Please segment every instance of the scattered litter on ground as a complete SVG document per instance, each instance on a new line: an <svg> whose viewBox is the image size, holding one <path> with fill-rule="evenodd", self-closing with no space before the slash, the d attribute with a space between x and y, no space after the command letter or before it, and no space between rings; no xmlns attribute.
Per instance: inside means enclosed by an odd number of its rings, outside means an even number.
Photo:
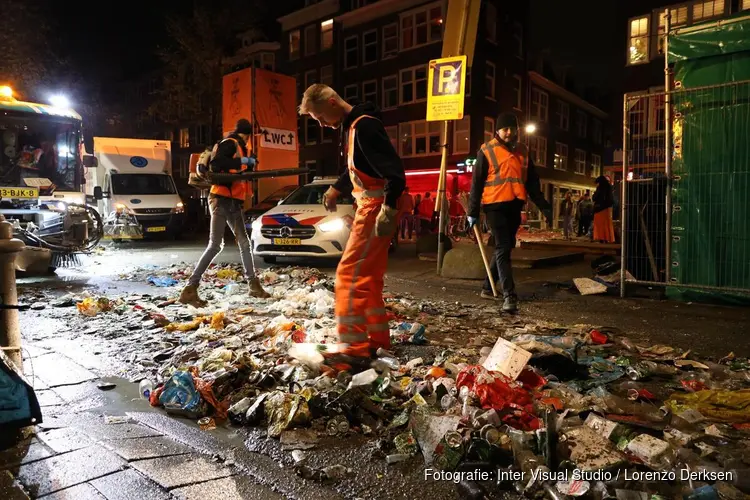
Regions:
<svg viewBox="0 0 750 500"><path fill-rule="evenodd" d="M392 471L420 453L426 466L451 472L475 465L524 475L522 479L488 483L461 483L459 491L514 490L529 497L658 498L730 498L734 491L750 494L750 361L731 353L717 362L665 345L640 345L629 340L623 331L602 325L559 325L533 319L498 315L496 307L416 300L407 295L386 294L385 301L391 328L391 349L379 349L370 364L353 373L336 372L324 364L325 354L338 351L333 307L333 279L314 269L287 267L264 272L260 277L272 299L250 299L238 266L219 266L209 269L201 292L210 305L198 309L175 302L176 290L154 288L155 293L117 297L70 295L49 303L56 307L74 307L87 335L100 335L129 365L124 377L140 385L140 396L169 413L192 418L203 431L226 425L264 427L269 437L279 439L282 450L292 453L295 472L306 479L337 482L357 473L338 463L316 468L307 461L320 445L335 443L358 434L376 442L379 456ZM121 279L182 285L193 269L181 264L165 268L143 267ZM667 474L667 480L654 482L652 473ZM601 262L599 270L613 272L611 263ZM625 482L623 471L638 479Z"/></svg>

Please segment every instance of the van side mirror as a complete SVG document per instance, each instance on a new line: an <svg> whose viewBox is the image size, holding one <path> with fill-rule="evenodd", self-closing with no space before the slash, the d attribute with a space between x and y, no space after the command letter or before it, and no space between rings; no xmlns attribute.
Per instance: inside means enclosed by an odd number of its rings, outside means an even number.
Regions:
<svg viewBox="0 0 750 500"><path fill-rule="evenodd" d="M98 160L95 155L86 154L84 155L83 156L83 163L84 167L91 168L96 168L98 165Z"/></svg>
<svg viewBox="0 0 750 500"><path fill-rule="evenodd" d="M95 186L94 189L94 199L98 201L103 199L103 195L102 188L99 186Z"/></svg>

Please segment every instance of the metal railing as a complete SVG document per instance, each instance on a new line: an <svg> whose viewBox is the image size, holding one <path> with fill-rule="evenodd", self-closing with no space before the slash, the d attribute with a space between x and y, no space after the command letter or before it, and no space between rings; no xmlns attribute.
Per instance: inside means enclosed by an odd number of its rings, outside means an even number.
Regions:
<svg viewBox="0 0 750 500"><path fill-rule="evenodd" d="M625 284L668 285L675 288L750 294L750 140L750 80L683 89L678 82L672 91L625 95L624 101L622 186L621 191L622 249L621 292L625 294Z"/></svg>

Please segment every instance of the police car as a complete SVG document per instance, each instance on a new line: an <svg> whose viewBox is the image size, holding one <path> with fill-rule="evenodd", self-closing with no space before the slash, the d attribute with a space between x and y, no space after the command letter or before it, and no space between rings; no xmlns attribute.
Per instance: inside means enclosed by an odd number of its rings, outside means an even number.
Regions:
<svg viewBox="0 0 750 500"><path fill-rule="evenodd" d="M311 183L299 187L285 198L275 207L264 213L252 222L251 238L255 255L262 257L266 263L274 263L278 257L300 257L337 258L341 257L350 233L350 228L355 214L354 201L351 195L339 197L336 212L327 212L323 206L323 195L335 182L337 178L317 178Z"/></svg>

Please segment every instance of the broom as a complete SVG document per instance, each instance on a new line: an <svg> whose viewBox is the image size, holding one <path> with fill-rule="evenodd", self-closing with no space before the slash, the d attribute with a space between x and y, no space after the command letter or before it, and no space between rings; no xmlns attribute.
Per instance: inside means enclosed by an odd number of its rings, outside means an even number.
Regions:
<svg viewBox="0 0 750 500"><path fill-rule="evenodd" d="M474 225L473 229L480 251L484 265L491 287L494 297L498 297L495 281L493 278L483 239L479 229L478 225ZM463 191L458 194L458 200L466 214L469 210L469 193Z"/></svg>

